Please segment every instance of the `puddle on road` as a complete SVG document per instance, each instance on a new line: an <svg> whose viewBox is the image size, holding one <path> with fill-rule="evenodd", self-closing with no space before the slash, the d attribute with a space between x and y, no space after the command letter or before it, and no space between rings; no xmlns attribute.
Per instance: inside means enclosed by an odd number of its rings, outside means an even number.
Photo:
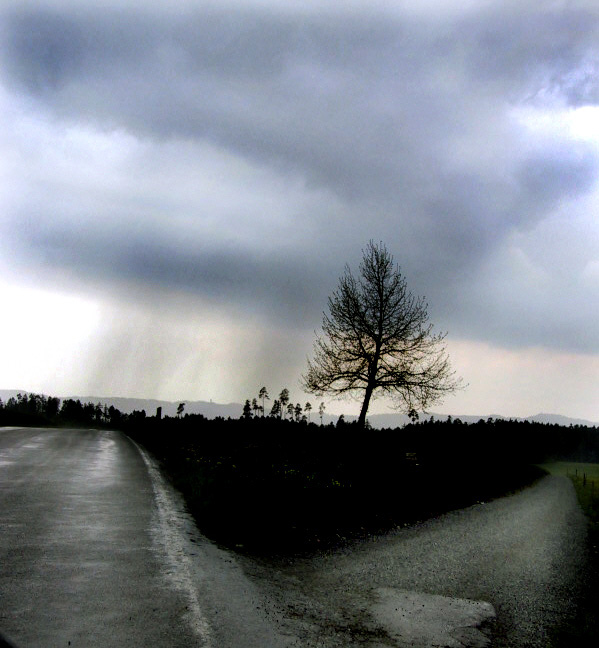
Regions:
<svg viewBox="0 0 599 648"><path fill-rule="evenodd" d="M427 594L411 591L404 591L391 588L380 588L375 591L377 601L372 608L373 615L400 647L423 648L437 647L442 648L484 648L490 646L490 640L480 629L482 624L495 618L495 610L490 603Z"/></svg>

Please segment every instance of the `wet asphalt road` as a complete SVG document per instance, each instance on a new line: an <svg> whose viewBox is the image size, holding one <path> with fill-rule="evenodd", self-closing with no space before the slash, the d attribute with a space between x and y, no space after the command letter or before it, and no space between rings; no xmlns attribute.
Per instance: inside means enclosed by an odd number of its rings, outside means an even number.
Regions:
<svg viewBox="0 0 599 648"><path fill-rule="evenodd" d="M0 429L0 635L19 648L158 646L179 647L254 646L286 646L286 637L278 637L275 618L263 618L261 599L232 557L201 537L147 455L121 433L92 430L12 429Z"/></svg>

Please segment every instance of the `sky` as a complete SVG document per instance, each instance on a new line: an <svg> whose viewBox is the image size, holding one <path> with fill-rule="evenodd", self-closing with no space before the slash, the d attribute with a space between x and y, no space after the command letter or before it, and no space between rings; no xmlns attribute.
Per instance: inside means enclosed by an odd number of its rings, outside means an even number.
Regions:
<svg viewBox="0 0 599 648"><path fill-rule="evenodd" d="M594 0L359 1L355 0L141 1L5 0L0 7L0 256L0 387L45 393L242 402L265 384L273 395L288 386L293 401L308 399L299 386L330 295L347 265L356 269L368 240L385 242L413 293L426 298L435 332L447 332L446 347L454 369L468 386L430 409L447 414L526 416L545 411L599 422L599 8ZM329 412L358 413L359 404L326 401ZM389 412L389 402L376 400L370 412Z"/></svg>

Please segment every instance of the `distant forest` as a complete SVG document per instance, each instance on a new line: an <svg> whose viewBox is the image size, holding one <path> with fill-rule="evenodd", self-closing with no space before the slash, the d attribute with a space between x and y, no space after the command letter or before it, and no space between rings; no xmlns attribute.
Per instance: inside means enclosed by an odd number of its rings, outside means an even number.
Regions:
<svg viewBox="0 0 599 648"><path fill-rule="evenodd" d="M416 421L396 429L364 429L340 417L336 424L309 422L303 413L286 417L275 407L275 415L262 416L260 411L246 409L239 419L208 419L200 414L186 414L181 406L176 417L147 416L144 410L125 414L114 408L28 393L0 402L0 426L51 426L117 429L144 446L156 457L175 486L184 494L189 509L203 532L226 545L273 551L273 547L320 547L351 536L380 531L515 491L543 474L534 464L555 460L599 462L599 427L567 426L490 418L466 425L458 419Z"/></svg>
<svg viewBox="0 0 599 648"><path fill-rule="evenodd" d="M201 414L184 413L184 402L179 407L179 414L174 417L148 416L144 410L123 413L113 406L35 394L18 394L4 402L0 398L0 426L43 426L111 428L133 433L137 437L147 434L148 438L165 431L172 438L197 434L199 439L208 440L212 433L227 431L234 436L259 435L263 432L279 429L283 433L310 433L309 436L330 435L337 436L334 431L359 432L354 422L345 422L343 415L334 423L322 424L323 404L311 423L307 418L312 408L308 402L304 408L299 404L289 404L287 390L283 390L283 402L276 398L269 415L264 415L264 409L254 398L252 404L248 398L240 419L218 417L210 420ZM380 440L390 437L396 439L404 453L424 455L451 450L451 456L461 447L468 455L472 452L486 454L490 452L538 463L554 459L591 462L599 462L599 426L563 425L498 418L481 419L475 423L463 423L460 419L449 416L445 421L431 418L413 422L400 428L376 430L368 429L359 434L363 443L368 444L370 439Z"/></svg>

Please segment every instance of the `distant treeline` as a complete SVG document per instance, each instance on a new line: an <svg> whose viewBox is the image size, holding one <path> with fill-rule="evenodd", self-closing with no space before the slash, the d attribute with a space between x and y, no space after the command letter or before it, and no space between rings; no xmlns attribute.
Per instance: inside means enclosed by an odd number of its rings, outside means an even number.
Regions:
<svg viewBox="0 0 599 648"><path fill-rule="evenodd" d="M79 400L69 399L61 399L33 393L24 394L20 393L4 402L0 398L0 425L11 426L69 426L104 427L121 428L125 422L145 418L145 412L134 412L130 414L124 414L112 406L108 407L99 403L83 403Z"/></svg>
<svg viewBox="0 0 599 648"><path fill-rule="evenodd" d="M144 411L125 414L112 407L29 394L17 396L0 405L0 425L53 425L120 429L151 451L183 495L201 530L223 543L263 549L316 546L344 537L381 530L495 497L524 486L542 473L531 464L557 459L599 463L599 429L595 427L571 426L491 419L468 425L457 419L419 421L394 429L363 429L340 418L336 424L323 425L294 417L242 415L241 419L208 419L199 414L184 414L182 406L177 417L146 416Z"/></svg>
<svg viewBox="0 0 599 648"><path fill-rule="evenodd" d="M336 424L309 423L299 404L294 406L299 416L282 417L282 408L273 407L270 415L250 414L246 409L239 419L217 417L210 420L200 414L184 414L184 402L179 407L179 415L175 417L148 416L144 410L124 413L114 407L101 404L29 393L18 394L4 402L0 398L0 425L23 426L45 425L54 426L77 426L116 428L154 439L164 431L170 440L181 436L212 446L219 438L220 451L229 443L230 435L220 432L229 432L235 437L261 436L267 431L279 430L283 434L294 431L319 435L334 435L333 430L358 433L355 424L347 422L340 416ZM465 423L450 416L445 420L429 418L400 428L376 430L368 428L359 434L362 443L370 446L375 439L393 439L394 450L422 458L437 455L453 456L457 452L481 454L493 453L502 457L513 456L529 462L541 462L553 459L599 462L599 428L580 425L564 425L505 419L481 419L476 423Z"/></svg>

